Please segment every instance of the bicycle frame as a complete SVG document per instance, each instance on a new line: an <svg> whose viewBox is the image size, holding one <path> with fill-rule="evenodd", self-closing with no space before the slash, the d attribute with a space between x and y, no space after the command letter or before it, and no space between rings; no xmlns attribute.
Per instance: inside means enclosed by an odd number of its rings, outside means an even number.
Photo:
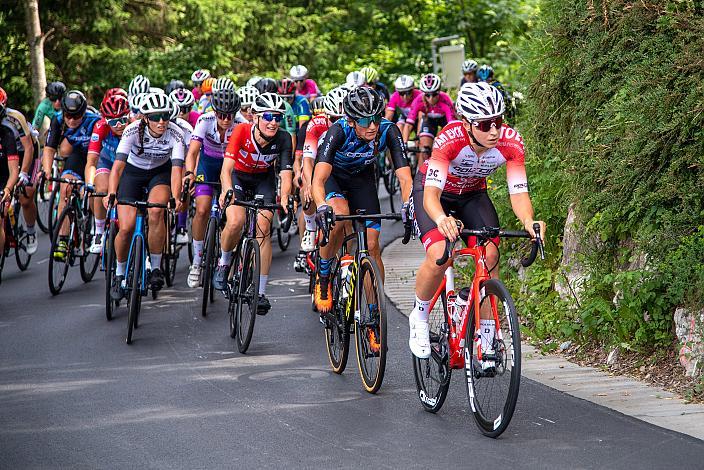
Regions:
<svg viewBox="0 0 704 470"><path fill-rule="evenodd" d="M107 213L105 230L103 235L107 241L112 230L119 229L119 224L117 216L117 210L115 205L109 208ZM104 242L101 257L101 271L105 271L107 267L105 266L106 260L106 256L105 249L106 245Z"/></svg>
<svg viewBox="0 0 704 470"><path fill-rule="evenodd" d="M142 238L142 253L138 254L142 257L142 272L140 273L141 279L141 287L140 291L142 295L146 295L147 291L146 286L146 267L147 249L145 231L146 233L144 220L145 216L139 208L137 211L134 232L130 243L130 247L127 262L127 266L130 266L133 258L136 254L134 252L134 245L137 238Z"/></svg>
<svg viewBox="0 0 704 470"><path fill-rule="evenodd" d="M453 262L446 270L442 281L431 301L429 312L433 309L442 292L445 291L448 313L448 325L449 363L451 368L460 369L465 367L465 360L468 359L467 349L468 345L464 343L470 317L468 313L470 306L473 310L476 329L472 335L474 343L479 343L481 339L480 328L480 316L481 284L490 279L489 271L486 266L486 246L482 244L474 247L470 247L453 250ZM469 256L473 258L475 266L475 271L467 304L461 312L456 312L456 306L455 301L458 295L455 291L454 278L454 260L458 256ZM491 304L492 313L496 327L496 333L501 340L501 330L495 298L491 297ZM477 359L482 360L481 348L477 348ZM458 315L460 320L458 325L455 320Z"/></svg>

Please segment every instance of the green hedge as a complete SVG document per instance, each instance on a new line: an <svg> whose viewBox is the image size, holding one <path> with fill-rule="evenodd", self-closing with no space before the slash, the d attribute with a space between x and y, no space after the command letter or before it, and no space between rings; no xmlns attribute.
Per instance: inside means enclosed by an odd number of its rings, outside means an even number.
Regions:
<svg viewBox="0 0 704 470"><path fill-rule="evenodd" d="M692 1L651 2L542 0L537 26L527 44L524 82L530 84L526 106L518 124L527 142L529 178L537 215L547 219L552 233L562 232L568 205L574 202L585 229L584 240L598 240L582 258L591 276L579 303L561 301L553 289L562 276L559 267L562 246L559 239L551 242L548 262L527 272L527 283L510 277L515 292L524 287L519 299L529 331L540 338L576 337L646 350L673 342L672 313L678 304L701 308L704 304L704 57L704 20ZM624 268L641 253L647 254L647 266L629 270ZM514 220L506 204L501 206L502 220ZM502 184L497 184L497 196L503 197Z"/></svg>

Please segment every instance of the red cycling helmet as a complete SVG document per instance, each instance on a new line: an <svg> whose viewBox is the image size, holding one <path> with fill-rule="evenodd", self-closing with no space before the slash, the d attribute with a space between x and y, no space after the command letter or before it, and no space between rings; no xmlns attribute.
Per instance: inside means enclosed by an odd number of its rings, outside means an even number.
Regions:
<svg viewBox="0 0 704 470"><path fill-rule="evenodd" d="M288 78L284 78L279 80L277 84L277 93L282 96L289 95L294 95L296 87L294 81Z"/></svg>
<svg viewBox="0 0 704 470"><path fill-rule="evenodd" d="M6 110L6 109L8 98L7 94L4 89L0 87L0 117L4 117Z"/></svg>
<svg viewBox="0 0 704 470"><path fill-rule="evenodd" d="M127 91L122 88L117 87L109 89L105 94L104 98L105 99L115 95L120 95L125 97L126 99L128 96Z"/></svg>
<svg viewBox="0 0 704 470"><path fill-rule="evenodd" d="M102 116L107 119L119 118L128 114L130 109L129 108L128 99L120 94L114 94L110 96L106 95L101 104L100 109Z"/></svg>

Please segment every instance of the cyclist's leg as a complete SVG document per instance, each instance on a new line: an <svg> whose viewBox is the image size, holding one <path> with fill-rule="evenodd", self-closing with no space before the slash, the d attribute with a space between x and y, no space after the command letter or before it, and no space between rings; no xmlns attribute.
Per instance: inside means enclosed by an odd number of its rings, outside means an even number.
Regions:
<svg viewBox="0 0 704 470"><path fill-rule="evenodd" d="M420 166L426 159L430 158L431 149L433 144L434 137L437 132L437 122L427 116L424 116L420 123L418 135L419 137L419 144L422 151L418 154L419 156L418 165Z"/></svg>
<svg viewBox="0 0 704 470"><path fill-rule="evenodd" d="M344 184L344 188L348 201L348 209L349 213L354 214L360 209L364 209L367 214L379 214L381 210L378 194L375 190L375 183L373 174L370 172L368 175L362 174L346 180ZM368 250L370 254L378 266L383 282L384 276L384 269L379 242L381 224L381 220L371 220L366 222Z"/></svg>
<svg viewBox="0 0 704 470"><path fill-rule="evenodd" d="M191 228L193 252L193 266L199 266L203 255L204 240L212 202L212 188L205 185L196 185L195 194L195 213L192 220L192 228Z"/></svg>
<svg viewBox="0 0 704 470"><path fill-rule="evenodd" d="M107 213L101 197L95 197L92 205L95 221L95 236L90 251L93 253L99 253L102 249L103 237ZM94 180L94 184L96 192L101 193L107 192L108 188L109 176L112 162L106 162L100 159L98 163Z"/></svg>
<svg viewBox="0 0 704 470"><path fill-rule="evenodd" d="M34 185L40 161L37 157L38 148L35 146L34 153L35 157L31 164L29 175L32 186L26 186L24 192L20 192L19 199L28 234L35 234L35 225L37 217L37 207L34 201L34 197L35 189ZM20 159L25 158L21 154Z"/></svg>
<svg viewBox="0 0 704 470"><path fill-rule="evenodd" d="M116 236L115 242L116 264L116 279L122 279L125 275L127 264L130 245L136 222L136 208L129 206L121 205L117 205L117 210L119 229ZM128 163L126 163L119 182L117 194L117 201L122 202L134 202L144 199L145 190L148 186L150 176L147 172Z"/></svg>
<svg viewBox="0 0 704 470"><path fill-rule="evenodd" d="M301 251L313 251L315 235L317 228L315 221L315 204L312 203L311 188L312 173L314 164L314 159L304 157L302 165L303 182L300 193L300 198L303 209L299 221L299 235L301 239Z"/></svg>
<svg viewBox="0 0 704 470"><path fill-rule="evenodd" d="M4 229L5 225L4 217L6 212L5 207L0 207L0 257L4 249L5 239L5 233ZM6 185L9 178L9 172L6 164L4 167L0 166L0 190L2 190ZM5 203L0 202L3 206Z"/></svg>
<svg viewBox="0 0 704 470"><path fill-rule="evenodd" d="M165 209L157 208L150 208L148 211L148 223L149 227L148 236L148 242L151 265L152 277L152 287L155 289L160 289L164 283L163 275L160 270L161 264L161 259L165 244L166 236L165 218L164 213ZM151 171L151 177L147 187L148 189L148 200L150 203L167 204L171 196L171 190L170 186L172 169L170 164L166 164Z"/></svg>
<svg viewBox="0 0 704 470"><path fill-rule="evenodd" d="M84 176L84 171L86 163L86 157L79 153L73 152L68 157L65 163L64 169L61 175L62 178L72 180L83 180ZM60 214L64 207L67 199L70 194L72 189L71 185L62 183L60 191L61 195L58 207L58 214ZM69 227L66 221L60 229L60 235L64 236L68 234Z"/></svg>
<svg viewBox="0 0 704 470"><path fill-rule="evenodd" d="M260 297L265 295L272 258L271 225L273 218L273 212L269 211L261 211L258 216L257 223L257 238L260 248L260 258L261 264L259 284L259 293ZM255 194L264 195L264 203L274 203L276 200L276 179L274 171L270 171L257 185L255 190ZM268 300L263 302L261 307L267 311L269 306Z"/></svg>

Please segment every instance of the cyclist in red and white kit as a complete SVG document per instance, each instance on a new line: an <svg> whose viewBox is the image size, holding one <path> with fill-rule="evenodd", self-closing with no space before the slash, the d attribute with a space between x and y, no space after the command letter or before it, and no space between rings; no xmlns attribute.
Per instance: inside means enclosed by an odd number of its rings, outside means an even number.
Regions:
<svg viewBox="0 0 704 470"><path fill-rule="evenodd" d="M486 177L505 164L507 168L507 182L513 211L529 233L533 236L534 213L528 190L524 159L524 147L522 138L513 128L501 123L505 107L502 95L497 89L485 83L467 83L460 89L455 108L461 120L447 125L435 140L431 157L419 170L415 178L411 204L415 227L426 250L426 258L417 273L415 306L409 317L410 332L409 345L413 354L420 358L428 358L431 352L428 326L429 304L451 260L442 266L437 266L435 261L443 256L446 239L453 241L459 236L458 220L464 228L500 227L497 213L487 193ZM487 262L492 277L498 277L498 239L486 246ZM494 322L482 320L482 330L488 329L486 337L493 338ZM545 223L538 221L544 235ZM455 215L448 215L451 210Z"/></svg>

